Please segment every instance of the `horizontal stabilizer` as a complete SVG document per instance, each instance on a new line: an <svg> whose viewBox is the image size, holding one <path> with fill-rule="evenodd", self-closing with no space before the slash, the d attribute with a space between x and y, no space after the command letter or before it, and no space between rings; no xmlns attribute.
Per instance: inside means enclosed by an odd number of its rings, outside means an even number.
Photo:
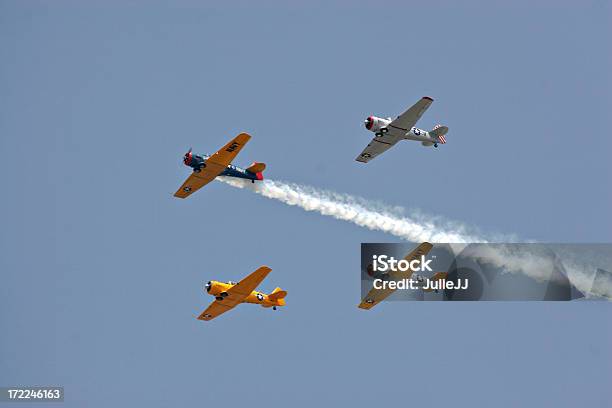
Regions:
<svg viewBox="0 0 612 408"><path fill-rule="evenodd" d="M254 162L251 166L250 166L245 170L247 171L254 174L259 173L264 171L266 167L267 166L263 163Z"/></svg>
<svg viewBox="0 0 612 408"><path fill-rule="evenodd" d="M272 293L268 295L268 298L272 301L274 301L282 299L286 297L287 295L287 291L282 290L280 287L277 287Z"/></svg>
<svg viewBox="0 0 612 408"><path fill-rule="evenodd" d="M439 142L437 143L445 144L446 142L446 138L445 136L449 130L448 126L436 125L429 133L429 135L433 138Z"/></svg>

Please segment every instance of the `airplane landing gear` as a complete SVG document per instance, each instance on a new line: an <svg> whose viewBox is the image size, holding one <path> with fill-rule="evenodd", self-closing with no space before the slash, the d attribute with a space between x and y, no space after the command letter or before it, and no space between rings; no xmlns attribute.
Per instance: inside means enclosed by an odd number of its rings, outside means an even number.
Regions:
<svg viewBox="0 0 612 408"><path fill-rule="evenodd" d="M275 306L273 306L273 310L277 310L277 307Z"/></svg>
<svg viewBox="0 0 612 408"><path fill-rule="evenodd" d="M377 132L375 134L376 137L382 137L390 130L386 128L382 128Z"/></svg>
<svg viewBox="0 0 612 408"><path fill-rule="evenodd" d="M438 146L438 144L436 143L434 143L434 147L437 148Z"/></svg>

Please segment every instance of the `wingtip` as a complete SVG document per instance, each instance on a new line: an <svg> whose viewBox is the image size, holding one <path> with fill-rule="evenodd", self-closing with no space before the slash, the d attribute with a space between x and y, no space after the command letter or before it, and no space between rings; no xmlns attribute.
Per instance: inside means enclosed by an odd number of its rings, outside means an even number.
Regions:
<svg viewBox="0 0 612 408"><path fill-rule="evenodd" d="M423 96L422 100L423 99L426 99L433 102L434 99L431 97L427 96Z"/></svg>

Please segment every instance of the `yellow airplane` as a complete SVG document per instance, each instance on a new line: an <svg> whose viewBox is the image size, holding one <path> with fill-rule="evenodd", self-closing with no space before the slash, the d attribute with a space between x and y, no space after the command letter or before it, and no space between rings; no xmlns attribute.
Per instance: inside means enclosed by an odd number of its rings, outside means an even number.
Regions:
<svg viewBox="0 0 612 408"><path fill-rule="evenodd" d="M375 306L393 293L397 289L392 289L387 286L380 289L372 288L368 294L364 298L358 306L359 308L368 310ZM428 254L433 247L432 243L424 242L418 246L403 259L409 262L418 259ZM385 280L392 281L399 281L405 279L411 279L414 273L412 270L400 271L401 270L393 271L393 270L384 275ZM423 286L426 280L435 281L445 279L448 274L445 272L438 272L430 278L425 278L417 274L415 281L420 285L419 287ZM369 275L376 278L380 276L374 276L372 265L369 265L367 271ZM429 293L432 289L421 289Z"/></svg>
<svg viewBox="0 0 612 408"><path fill-rule="evenodd" d="M266 266L261 266L255 271L237 283L230 281L226 283L217 281L209 281L205 286L206 292L214 296L216 300L197 318L200 320L208 321L232 309L241 303L246 303L259 304L263 307L267 308L272 307L275 311L277 307L284 306L287 292L278 287L271 294L265 294L254 290L265 278L272 269Z"/></svg>

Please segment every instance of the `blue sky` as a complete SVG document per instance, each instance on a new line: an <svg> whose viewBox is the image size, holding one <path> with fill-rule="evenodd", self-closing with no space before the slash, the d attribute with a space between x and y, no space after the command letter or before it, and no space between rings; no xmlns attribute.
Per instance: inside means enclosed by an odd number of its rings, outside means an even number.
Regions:
<svg viewBox="0 0 612 408"><path fill-rule="evenodd" d="M608 406L611 356L610 303L387 303L368 313L358 308L360 242L394 242L396 238L298 209L216 182L184 202L171 197L188 173L180 159L189 146L202 153L211 153L243 130L254 136L234 163L267 162L266 177L312 185L443 216L481 228L545 242L611 242L612 236L608 119L610 108L610 3L603 1L504 5L485 2L411 4L370 2L297 5L136 2L0 2L0 176L4 187L0 299L0 385L65 385L67 407L120 405L167 406L270 404L305 407L324 402L365 406L393 404L477 406L498 405ZM447 145L428 150L415 143L403 143L366 166L353 160L371 138L361 122L369 115L394 116L426 94L436 99L418 125L428 129L438 122L450 126ZM194 319L212 299L201 291L208 279L237 280L263 263L274 269L260 289L268 291L279 285L288 290L287 307L275 312L246 305L209 324Z"/></svg>

